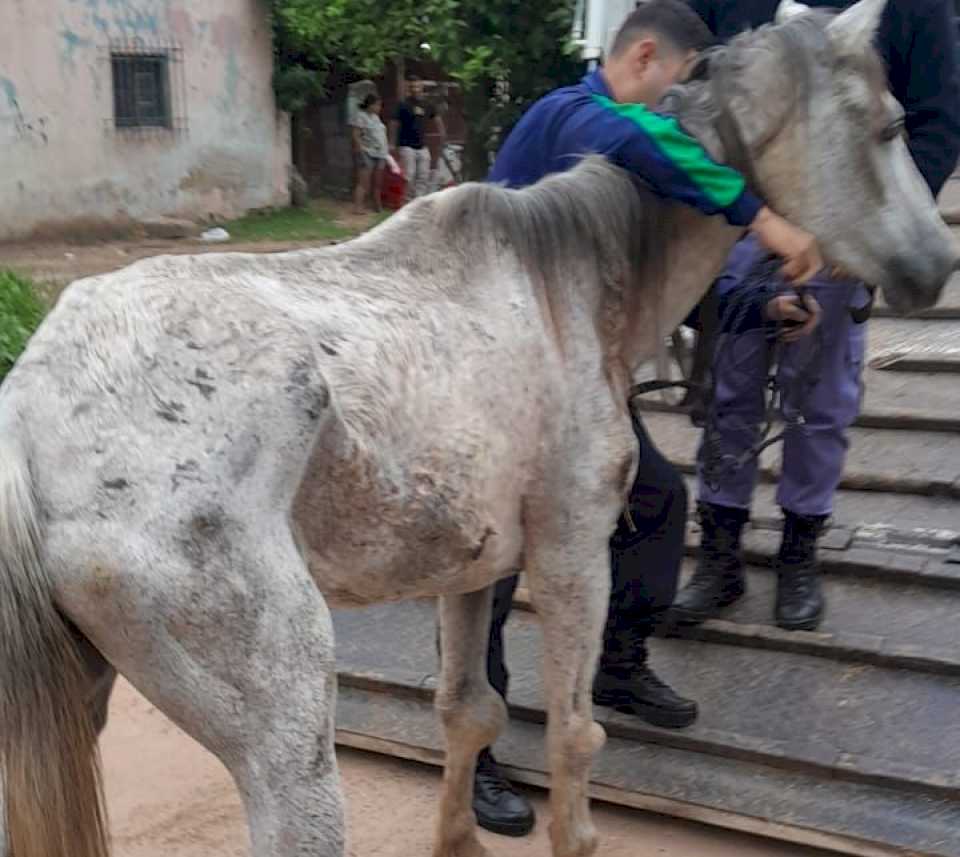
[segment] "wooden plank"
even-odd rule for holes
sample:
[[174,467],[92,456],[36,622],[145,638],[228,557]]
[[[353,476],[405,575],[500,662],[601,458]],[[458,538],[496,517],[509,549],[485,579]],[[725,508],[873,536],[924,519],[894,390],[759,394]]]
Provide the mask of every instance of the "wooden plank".
[[[903,850],[809,829],[797,828],[763,819],[710,808],[677,800],[591,783],[587,791],[592,800],[611,805],[671,817],[768,839],[859,857],[905,857]],[[340,746],[440,768],[444,766],[444,755],[441,751],[339,729],[336,733],[336,744]],[[544,790],[550,788],[550,777],[547,772],[527,769],[501,763],[501,769],[512,782]]]
[[[960,808],[949,802],[921,799],[874,787],[840,784],[799,774],[772,771],[741,761],[715,760],[692,753],[610,737],[594,766],[589,794],[596,800],[780,840],[862,857],[958,857],[960,853]],[[341,745],[435,766],[443,765],[442,739],[434,713],[427,701],[346,688],[342,691],[338,714],[337,742]],[[545,788],[550,780],[543,761],[543,728],[535,723],[511,721],[496,748],[498,759],[513,782]]]

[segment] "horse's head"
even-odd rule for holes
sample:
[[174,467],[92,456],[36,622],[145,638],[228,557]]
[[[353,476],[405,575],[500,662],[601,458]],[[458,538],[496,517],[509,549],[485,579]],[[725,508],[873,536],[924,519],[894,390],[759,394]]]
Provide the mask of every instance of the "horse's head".
[[704,62],[704,77],[687,88],[694,97],[686,99],[680,92],[676,110],[696,134],[701,134],[717,156],[741,168],[773,208],[816,235],[829,261],[871,284],[881,286],[890,305],[903,313],[934,305],[960,258],[960,253],[908,151],[903,132],[904,111],[887,89],[884,67],[872,44],[887,0],[862,0],[838,15],[812,10],[794,0],[782,0],[775,24],[742,35]]

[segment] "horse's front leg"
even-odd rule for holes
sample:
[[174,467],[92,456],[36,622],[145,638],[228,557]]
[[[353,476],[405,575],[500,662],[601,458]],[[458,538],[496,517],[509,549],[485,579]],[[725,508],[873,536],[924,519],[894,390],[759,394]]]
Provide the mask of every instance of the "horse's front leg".
[[476,821],[472,806],[475,767],[479,751],[493,743],[506,721],[506,708],[502,699],[489,684],[487,673],[487,651],[490,629],[492,590],[491,586],[482,592],[441,597],[439,609],[441,632],[441,673],[436,698],[436,706],[445,728],[446,754],[442,800],[433,857],[482,857],[487,853],[476,838]]
[[[597,849],[597,836],[590,817],[588,792],[589,774],[594,755],[602,748],[606,734],[593,718],[592,685],[599,658],[602,635],[608,608],[611,578],[609,560],[607,521],[600,516],[591,522],[578,521],[572,532],[541,535],[528,558],[527,569],[536,609],[543,627],[545,680],[548,708],[547,750],[552,777],[551,802],[552,816],[551,835],[554,857],[588,857]],[[555,520],[576,520],[555,509]]]

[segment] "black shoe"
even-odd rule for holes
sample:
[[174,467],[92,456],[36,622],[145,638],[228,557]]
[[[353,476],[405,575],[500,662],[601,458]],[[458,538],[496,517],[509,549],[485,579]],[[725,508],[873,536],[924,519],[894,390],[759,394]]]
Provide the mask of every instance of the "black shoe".
[[479,827],[496,834],[514,837],[523,837],[530,833],[535,823],[535,816],[532,806],[524,796],[518,793],[509,781],[503,775],[490,752],[485,750],[479,756],[475,773],[473,807]]
[[669,612],[668,622],[678,625],[696,625],[714,617],[741,598],[746,593],[746,583],[740,551],[740,541],[742,529],[748,518],[748,511],[701,502],[698,507],[702,530],[700,558],[693,577],[677,596]]
[[785,510],[785,520],[782,541],[777,561],[778,583],[775,613],[777,625],[786,630],[797,630],[812,631],[818,628],[823,618],[825,607],[817,564],[816,543],[826,521],[826,516],[801,516]]
[[686,728],[696,721],[698,714],[698,703],[680,696],[654,674],[648,666],[641,666],[628,673],[610,672],[599,672],[594,682],[593,697],[595,705],[612,708],[619,712],[636,716],[653,725],[673,729]]

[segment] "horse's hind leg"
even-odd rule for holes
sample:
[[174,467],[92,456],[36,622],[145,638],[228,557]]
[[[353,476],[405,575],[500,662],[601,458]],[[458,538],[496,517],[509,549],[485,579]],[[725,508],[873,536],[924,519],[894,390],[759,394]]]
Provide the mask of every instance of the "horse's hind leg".
[[487,644],[491,614],[492,587],[472,594],[445,596],[440,601],[441,653],[441,675],[436,697],[436,706],[445,728],[446,754],[443,790],[434,857],[482,857],[486,852],[476,838],[476,821],[472,806],[473,786],[476,762],[479,751],[493,743],[506,721],[506,709],[503,701],[490,685],[487,676]]
[[150,701],[221,760],[234,777],[246,805],[254,857],[343,857],[344,824],[333,738],[335,687],[332,627],[328,611],[295,546],[285,521],[258,521],[248,526],[215,511],[185,517],[175,533],[150,535],[150,542],[112,558],[119,570],[113,575],[101,560],[97,588],[86,585],[72,591],[75,597],[68,612],[99,648]]

